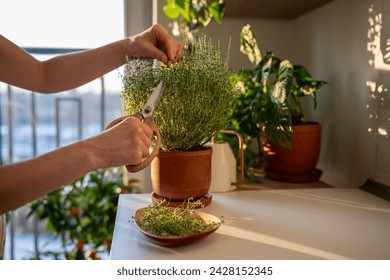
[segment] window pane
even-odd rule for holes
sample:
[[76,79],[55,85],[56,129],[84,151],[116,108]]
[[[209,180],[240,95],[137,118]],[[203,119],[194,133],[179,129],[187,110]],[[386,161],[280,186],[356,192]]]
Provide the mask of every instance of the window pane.
[[124,23],[123,0],[65,0],[61,1],[45,0],[2,0],[0,6],[1,13],[0,20],[0,33],[22,47],[68,47],[87,48],[94,47],[123,38],[124,34]]

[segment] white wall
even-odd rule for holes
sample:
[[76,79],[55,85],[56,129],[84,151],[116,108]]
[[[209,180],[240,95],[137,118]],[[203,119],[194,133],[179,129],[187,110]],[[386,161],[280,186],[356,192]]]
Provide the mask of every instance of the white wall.
[[[375,178],[375,145],[376,135],[368,130],[374,126],[374,119],[370,118],[371,110],[367,106],[372,106],[370,99],[370,91],[366,85],[367,81],[376,80],[378,73],[369,63],[370,55],[367,48],[368,19],[369,15],[368,11],[372,1],[362,0],[337,0],[322,8],[295,21],[294,22],[295,33],[301,43],[304,39],[308,44],[299,44],[303,52],[296,52],[297,59],[310,68],[316,77],[329,81],[329,85],[319,92],[319,106],[317,111],[313,112],[312,116],[322,121],[324,125],[322,150],[318,166],[324,170],[323,180],[335,186],[346,187],[354,187],[361,186],[367,178]],[[307,52],[307,56],[302,54]]]
[[125,36],[131,36],[137,34],[143,31],[152,25],[153,21],[153,11],[154,0],[123,0],[124,5],[125,17]]
[[[366,85],[367,81],[376,80],[379,73],[368,64],[371,55],[367,52],[368,12],[370,5],[379,0],[336,0],[292,21],[241,19],[223,18],[222,24],[212,23],[203,31],[214,38],[220,39],[222,46],[227,46],[230,38],[232,39],[231,53],[231,65],[236,69],[250,66],[246,57],[239,52],[239,35],[242,27],[247,23],[251,24],[260,47],[262,51],[271,50],[278,56],[306,66],[315,78],[330,82],[318,91],[318,106],[316,111],[312,110],[311,102],[307,107],[308,115],[314,120],[322,121],[323,125],[322,148],[318,167],[324,171],[321,180],[337,187],[359,187],[369,178],[375,178],[375,141],[376,135],[368,131],[374,124],[375,120],[369,117],[372,106],[369,96],[370,92]],[[168,22],[160,11],[157,19],[164,24]]]
[[362,0],[337,0],[292,22],[296,46],[294,56],[297,62],[307,66],[315,77],[329,82],[330,83],[318,92],[318,109],[310,114],[314,118],[323,122],[322,150],[318,166],[324,171],[322,180],[338,187],[359,187],[369,178],[374,178],[375,162],[375,141],[376,135],[368,131],[374,124],[370,116],[371,110],[366,106],[371,105],[369,97],[370,91],[366,85],[367,81],[376,80],[378,73],[369,64],[370,55],[367,50],[368,16],[368,11],[372,1]]

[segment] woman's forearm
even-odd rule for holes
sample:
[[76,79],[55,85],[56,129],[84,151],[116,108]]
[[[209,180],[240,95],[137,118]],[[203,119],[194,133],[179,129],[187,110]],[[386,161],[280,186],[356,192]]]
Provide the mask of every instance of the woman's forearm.
[[97,167],[88,156],[88,145],[84,140],[77,143],[67,146],[41,156],[29,160],[0,167],[0,214],[17,208],[25,204],[66,184]]
[[44,78],[44,83],[39,91],[44,93],[61,91],[80,86],[97,78],[102,76],[106,73],[115,69],[122,65],[126,62],[126,58],[129,54],[131,49],[130,46],[129,39],[125,39],[94,49],[72,53],[67,55],[57,56],[44,62],[43,64]]
[[113,127],[97,135],[92,137],[61,148],[30,160],[3,166],[0,167],[0,214],[4,213],[17,208],[74,180],[89,172],[98,168],[139,164],[144,157],[148,156],[153,130],[148,126],[135,117],[128,117]]
[[133,47],[128,38],[123,39],[95,49],[83,51],[57,56],[45,61],[40,61],[35,58],[4,37],[0,36],[0,80],[9,84],[37,92],[48,93],[66,90],[74,88],[93,80],[122,65],[126,62],[126,54],[132,52]]
[[[54,57],[45,61],[39,61],[27,53],[10,41],[0,35],[0,80],[9,84],[37,92],[48,93],[62,91],[74,88],[96,79],[126,63],[127,58],[131,58],[135,55],[146,58],[152,57],[158,59],[169,66],[180,59],[183,53],[183,46],[174,41],[160,24],[156,24],[149,29],[132,37],[123,39],[117,41],[98,48]],[[161,45],[163,46],[164,51],[156,47]]]

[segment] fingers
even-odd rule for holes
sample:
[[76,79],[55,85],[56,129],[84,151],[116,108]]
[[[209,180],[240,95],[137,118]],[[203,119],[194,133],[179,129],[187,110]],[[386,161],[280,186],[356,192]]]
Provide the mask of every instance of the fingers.
[[165,52],[164,51],[159,49],[154,45],[146,45],[144,48],[146,53],[148,53],[148,57],[150,57],[155,58],[167,65],[171,65],[172,63]]
[[[181,58],[183,54],[183,45],[175,41],[169,34],[167,30],[163,28],[162,24],[157,24],[152,27],[152,33],[156,40],[156,42],[162,46],[163,55],[167,56],[167,61],[165,62],[161,60],[169,66],[171,64],[179,61]],[[165,57],[163,56],[160,58],[165,59]]]
[[173,62],[177,62],[180,61],[183,56],[184,50],[183,44],[182,46],[180,43],[180,47],[177,48],[176,56],[175,57],[175,61]]
[[138,148],[141,152],[142,158],[147,157],[149,154],[149,149],[151,145],[151,139],[153,136],[153,130],[147,125],[143,122],[136,118],[132,117],[127,118],[122,121],[130,124],[133,131],[131,135],[128,135],[133,138],[133,147],[136,151]]
[[180,61],[183,55],[183,45],[174,40],[164,28],[161,24],[155,24],[151,28],[140,34],[129,38],[131,48],[130,53],[132,56],[136,55],[147,58],[154,58],[159,60],[169,66],[174,63]]
[[153,136],[153,130],[146,124],[135,117],[127,117],[106,130],[104,134],[97,138],[99,140],[100,152],[102,152],[105,158],[106,163],[104,163],[104,167],[110,167],[124,165],[135,165],[141,163],[143,158],[147,157],[149,154],[149,149],[151,145],[151,139]]
[[[143,158],[148,156],[149,154],[149,149],[151,145],[151,138],[153,134],[149,136],[149,133],[145,133],[145,131],[141,131],[139,134],[139,138],[140,142],[139,147],[140,148],[142,152],[142,156]],[[147,126],[143,124],[144,123],[141,123],[145,126]],[[139,129],[143,130],[142,128]]]

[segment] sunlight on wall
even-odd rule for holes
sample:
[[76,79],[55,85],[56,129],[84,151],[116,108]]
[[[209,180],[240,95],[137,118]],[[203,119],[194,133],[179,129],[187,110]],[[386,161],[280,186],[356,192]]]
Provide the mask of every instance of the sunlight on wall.
[[[382,20],[383,16],[381,11],[382,5],[376,5],[372,4],[368,11],[369,16],[368,21],[369,22],[367,50],[372,57],[368,61],[369,65],[378,70],[383,71],[390,71],[390,38],[389,34],[384,33],[383,30],[384,25]],[[387,100],[388,86],[377,81],[367,81],[366,84],[370,91],[370,101],[377,102],[377,107],[384,107]],[[386,128],[378,126],[377,131],[378,135],[388,137],[389,134]],[[374,110],[376,111],[369,114],[369,118],[376,120],[378,119],[378,110]],[[373,110],[372,106],[368,103],[367,108],[369,110]],[[374,130],[370,127],[367,131],[371,132]],[[390,121],[389,117],[386,121]]]
[[368,63],[371,68],[373,76],[366,83],[369,92],[367,108],[370,124],[368,130],[374,137],[375,145],[375,162],[374,179],[379,182],[390,187],[390,89],[390,1],[386,0],[370,0],[370,5],[368,11],[368,18],[367,49],[369,57]]
[[[373,58],[369,60],[369,64],[375,68],[379,70],[390,71],[390,37],[387,37],[388,34],[382,34],[383,26],[382,16],[382,12],[379,12],[376,6],[372,5],[369,10],[369,17],[368,21],[370,26],[368,32],[368,41],[367,48],[369,52],[373,55]],[[380,47],[384,45],[383,49]]]

